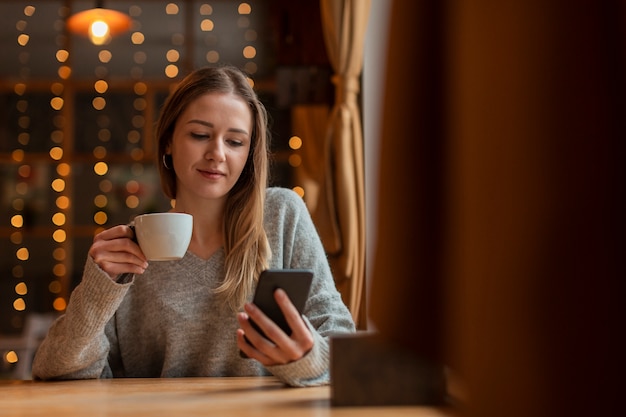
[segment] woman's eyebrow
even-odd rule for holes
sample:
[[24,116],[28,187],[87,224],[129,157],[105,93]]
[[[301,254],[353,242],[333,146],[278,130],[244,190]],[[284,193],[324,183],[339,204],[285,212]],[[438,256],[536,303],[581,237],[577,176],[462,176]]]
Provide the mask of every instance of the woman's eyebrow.
[[[210,122],[205,121],[197,119],[192,119],[187,122],[187,124],[199,124],[207,127],[214,128],[214,125]],[[234,128],[228,128],[227,131],[235,133],[241,133],[247,135],[249,135],[248,131],[244,129]]]

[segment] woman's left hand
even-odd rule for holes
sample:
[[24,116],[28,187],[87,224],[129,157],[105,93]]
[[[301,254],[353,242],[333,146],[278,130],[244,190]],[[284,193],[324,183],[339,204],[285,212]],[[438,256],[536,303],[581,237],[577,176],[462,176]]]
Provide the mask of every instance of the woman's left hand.
[[[251,303],[247,303],[244,307],[245,312],[239,313],[237,317],[241,327],[237,332],[237,342],[239,349],[249,357],[257,360],[265,366],[284,364],[298,360],[311,350],[314,344],[314,338],[300,314],[282,289],[277,289],[274,293],[274,297],[292,331],[290,337],[277,325],[262,312],[258,307]],[[266,336],[264,337],[252,327],[249,319],[253,320]]]

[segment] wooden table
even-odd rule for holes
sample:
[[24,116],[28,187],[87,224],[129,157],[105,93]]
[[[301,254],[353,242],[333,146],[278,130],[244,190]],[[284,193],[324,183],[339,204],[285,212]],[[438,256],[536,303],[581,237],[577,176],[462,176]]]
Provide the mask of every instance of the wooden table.
[[47,382],[31,381],[0,381],[0,417],[57,416],[61,417],[150,416],[226,416],[317,417],[332,416],[385,417],[389,416],[446,417],[452,416],[445,409],[430,407],[330,407],[330,387],[290,388],[283,385],[273,377],[244,378],[113,379]]

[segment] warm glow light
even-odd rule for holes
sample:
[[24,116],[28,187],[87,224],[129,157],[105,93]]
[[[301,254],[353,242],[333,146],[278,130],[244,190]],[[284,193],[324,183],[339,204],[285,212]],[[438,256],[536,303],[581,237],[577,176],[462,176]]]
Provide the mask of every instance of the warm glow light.
[[53,308],[57,311],[64,311],[66,308],[66,302],[63,298],[59,297],[55,299],[53,303]]
[[30,165],[21,165],[18,169],[18,173],[20,177],[25,178],[29,178],[31,175],[32,170]]
[[19,248],[16,252],[16,258],[22,261],[25,261],[29,259],[29,252],[27,248],[21,247],[23,248]]
[[138,98],[134,100],[133,105],[134,109],[138,111],[142,111],[146,109],[148,105],[147,100],[146,100],[143,98]]
[[52,159],[56,160],[60,160],[63,156],[63,149],[59,147],[54,147],[50,149],[49,154]]
[[216,63],[219,61],[220,57],[219,52],[215,51],[216,50],[211,50],[206,53],[206,59],[208,63]]
[[48,287],[49,292],[56,294],[60,293],[62,289],[61,283],[59,281],[55,280],[51,281]]
[[27,146],[30,141],[30,137],[29,133],[25,132],[21,132],[18,136],[18,142],[22,145]]
[[53,180],[51,184],[52,189],[57,192],[62,192],[65,188],[65,181],[62,179],[56,178],[58,179]]
[[297,193],[300,197],[304,197],[304,190],[303,188],[299,186],[294,186],[292,190]]
[[16,284],[15,289],[16,294],[21,295],[25,295],[28,293],[28,289],[26,283],[22,282]]
[[289,140],[289,147],[292,149],[296,150],[301,148],[302,144],[302,140],[300,137],[296,136],[292,136]]
[[147,84],[143,82],[138,82],[134,84],[133,89],[136,95],[142,95],[146,94],[147,90]]
[[9,363],[14,364],[12,363],[17,363],[19,359],[17,354],[15,351],[11,350],[12,351],[7,352],[5,356],[5,360]]
[[53,268],[53,274],[58,277],[62,277],[65,276],[66,272],[66,268],[64,264],[58,263],[60,264],[56,264]]
[[26,305],[25,301],[21,298],[18,298],[14,301],[13,306],[16,311],[23,311],[26,309]]
[[18,119],[18,124],[21,128],[25,129],[29,127],[30,123],[30,117],[28,116],[20,116]]
[[108,84],[106,81],[102,80],[99,80],[95,82],[94,87],[95,91],[101,94],[104,94],[108,89]]
[[18,37],[18,44],[21,46],[26,46],[28,43],[29,39],[29,35],[25,34],[20,34]]
[[140,188],[139,182],[135,180],[131,180],[126,183],[126,189],[129,193],[134,194],[138,192]]
[[71,172],[71,168],[69,164],[67,163],[60,163],[57,167],[56,172],[61,176],[67,176]]
[[175,78],[178,74],[179,70],[177,66],[172,64],[168,65],[167,65],[165,69],[165,75],[170,78]]
[[98,175],[102,176],[106,174],[108,171],[108,165],[104,162],[97,162],[94,166],[94,172]]
[[106,213],[102,211],[99,211],[94,214],[94,222],[97,224],[102,225],[106,223],[108,219],[108,217]]
[[24,150],[20,149],[17,149],[12,152],[12,159],[17,162],[19,162],[23,161],[24,157]]
[[56,82],[58,83],[53,83],[51,86],[51,92],[56,95],[59,96],[63,93],[64,89],[64,85],[61,83]]
[[202,31],[206,32],[211,31],[213,31],[214,27],[214,24],[212,20],[210,19],[203,19],[200,25]]
[[67,50],[61,49],[56,52],[56,57],[57,61],[62,63],[66,62],[69,57],[69,53]]
[[71,74],[71,68],[68,66],[63,65],[65,66],[59,66],[58,73],[59,77],[63,79],[68,79]]
[[101,20],[96,20],[91,23],[89,30],[89,38],[94,45],[102,45],[110,41],[110,32],[109,25],[105,21]]
[[91,42],[97,45],[102,45],[110,41],[111,37],[127,31],[131,28],[131,18],[127,15],[118,11],[99,7],[92,9],[83,11],[70,16],[67,22],[67,26],[70,32],[78,34],[89,38]]
[[145,36],[140,32],[134,32],[131,36],[131,42],[136,45],[143,44],[145,40]]
[[179,13],[179,6],[174,3],[168,3],[166,7],[166,14],[171,15],[175,15]]
[[251,6],[247,3],[241,3],[238,7],[238,13],[244,15],[242,14],[246,14],[246,15],[251,13]]
[[243,56],[248,59],[251,59],[255,57],[256,55],[256,48],[255,48],[252,46],[246,46],[243,50]]
[[107,203],[108,205],[108,200],[106,196],[103,194],[98,194],[94,199],[94,205],[100,208],[106,207]]
[[106,100],[102,97],[95,97],[92,101],[92,105],[95,110],[103,110],[106,106]]
[[293,167],[297,167],[301,165],[302,161],[301,156],[297,154],[291,154],[288,159],[289,165]]
[[25,182],[18,182],[15,187],[15,191],[20,195],[25,195],[28,193],[29,187],[27,183]]
[[23,240],[23,234],[18,231],[19,232],[15,232],[11,233],[10,238],[11,242],[17,245],[21,244]]
[[53,234],[52,236],[54,241],[58,242],[56,243],[61,243],[65,241],[66,241],[67,236],[65,231],[61,229],[57,229]]
[[58,111],[62,109],[64,102],[64,100],[60,97],[53,97],[50,102],[50,105],[53,109]]
[[23,227],[23,219],[22,215],[21,215],[17,214],[19,215],[14,215],[11,219],[11,225],[16,228],[20,228]]
[[112,53],[108,50],[103,50],[99,52],[98,55],[99,60],[103,63],[109,63],[112,58]]
[[55,260],[59,261],[63,261],[66,257],[66,252],[64,248],[55,248],[53,252],[53,256]]
[[69,198],[67,196],[59,196],[56,200],[56,206],[60,209],[64,210],[70,207],[70,201]]
[[20,198],[13,199],[12,206],[15,210],[20,211],[24,209],[24,200]]
[[179,61],[180,57],[180,53],[177,50],[173,49],[169,49],[166,54],[166,58],[168,61],[173,63]]
[[140,202],[139,198],[138,197],[134,195],[131,195],[126,198],[126,206],[129,208],[133,209],[138,207]]
[[100,190],[104,193],[108,193],[112,191],[113,187],[113,185],[111,181],[106,179],[101,181],[100,180],[99,186]]
[[92,151],[94,156],[98,159],[102,159],[106,156],[107,152],[105,147],[103,146],[96,146]]
[[18,83],[14,85],[14,92],[18,95],[20,96],[24,94],[26,89],[26,84],[22,83]]
[[52,222],[57,226],[63,226],[66,222],[66,217],[64,213],[58,212],[52,216]]
[[101,142],[109,142],[107,141],[111,140],[111,131],[108,129],[102,129],[98,130],[98,140],[99,138]]

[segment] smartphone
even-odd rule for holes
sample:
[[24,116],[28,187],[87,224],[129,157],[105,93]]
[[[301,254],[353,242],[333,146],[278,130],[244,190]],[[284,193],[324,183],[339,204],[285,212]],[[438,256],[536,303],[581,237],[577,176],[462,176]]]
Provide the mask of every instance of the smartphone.
[[[314,271],[306,269],[270,269],[262,272],[259,278],[253,299],[253,303],[260,309],[287,334],[290,335],[292,331],[274,298],[274,293],[276,289],[280,288],[284,290],[297,310],[302,314],[311,286]],[[250,323],[261,335],[266,336],[251,318]]]
[[[261,273],[258,282],[253,299],[253,303],[260,309],[287,334],[291,335],[291,330],[286,320],[274,298],[274,293],[276,289],[281,288],[286,292],[289,298],[299,312],[302,313],[308,296],[313,276],[313,271],[304,269],[276,269],[274,270],[266,270]],[[253,327],[263,335],[265,335],[251,319],[250,321]]]

